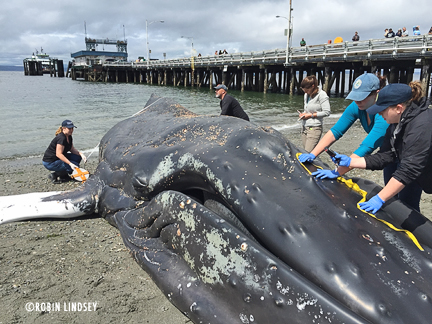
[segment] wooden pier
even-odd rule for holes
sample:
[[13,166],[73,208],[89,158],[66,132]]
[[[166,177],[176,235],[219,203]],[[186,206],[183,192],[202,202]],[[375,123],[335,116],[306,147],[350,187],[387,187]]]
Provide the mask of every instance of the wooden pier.
[[233,89],[244,91],[275,92],[291,94],[301,93],[300,84],[303,78],[308,75],[316,75],[323,90],[342,95],[350,90],[353,80],[364,72],[377,72],[388,77],[389,83],[410,83],[416,70],[420,72],[420,79],[425,91],[429,94],[432,56],[432,35],[422,35],[409,37],[377,39],[363,41],[295,47],[290,49],[287,63],[285,49],[186,58],[143,62],[108,63],[90,66],[70,64],[70,74],[73,80],[82,79],[89,81],[139,83],[193,87],[212,87],[217,84],[222,83]]
[[64,77],[65,75],[64,71],[63,60],[55,59],[50,59],[50,76],[53,77]]
[[27,59],[23,61],[24,69],[24,75],[37,75],[50,74],[51,77],[65,77],[64,71],[63,60],[55,59],[50,59],[48,68],[44,68],[41,61],[33,60],[27,60]]
[[24,68],[24,74],[27,75],[43,75],[44,72],[43,71],[42,62],[24,60],[23,62]]

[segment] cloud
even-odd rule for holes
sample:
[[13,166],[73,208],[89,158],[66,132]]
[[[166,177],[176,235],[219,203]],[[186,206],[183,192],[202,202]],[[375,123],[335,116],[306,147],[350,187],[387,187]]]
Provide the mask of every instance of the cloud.
[[[289,0],[221,0],[217,2],[198,0],[161,0],[157,1],[141,0],[125,0],[121,1],[105,0],[93,0],[82,3],[48,0],[42,3],[31,0],[16,0],[3,3],[0,15],[0,25],[2,46],[0,50],[0,65],[21,65],[24,58],[28,57],[37,49],[43,48],[45,52],[66,62],[71,60],[70,53],[85,49],[85,22],[88,36],[93,38],[128,39],[129,60],[133,60],[146,54],[146,22],[164,20],[164,23],[153,23],[148,26],[149,42],[153,58],[163,58],[163,52],[170,58],[189,56],[191,46],[190,41],[180,36],[193,37],[194,48],[204,55],[212,55],[215,50],[224,49],[230,52],[256,51],[286,47],[286,40],[284,30],[287,26],[287,20],[282,18],[277,19],[276,15],[289,17]],[[362,40],[382,37],[384,28],[391,27],[395,30],[405,25],[411,33],[413,25],[420,25],[422,33],[427,33],[430,23],[427,15],[418,14],[431,11],[430,0],[417,0],[414,6],[400,0],[364,0],[361,4],[343,0],[316,1],[312,0],[292,0],[293,8],[292,14],[293,28],[292,44],[296,47],[303,36],[309,45],[324,43],[339,36],[348,41],[357,30]],[[116,50],[115,47],[108,48],[104,50]]]

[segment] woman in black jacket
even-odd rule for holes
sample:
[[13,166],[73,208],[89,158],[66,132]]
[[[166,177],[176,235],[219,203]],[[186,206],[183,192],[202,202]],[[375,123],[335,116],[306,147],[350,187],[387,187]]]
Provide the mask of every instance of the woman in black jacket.
[[339,160],[339,165],[343,166],[375,170],[383,169],[387,164],[396,163],[397,167],[390,179],[382,190],[368,201],[360,204],[361,208],[368,212],[376,213],[386,201],[395,196],[407,186],[419,187],[428,194],[432,194],[432,110],[427,108],[429,104],[425,97],[420,98],[421,90],[419,83],[413,82],[409,86],[405,84],[390,84],[382,89],[378,94],[376,104],[367,109],[368,114],[379,114],[390,124],[383,143],[378,153],[360,158],[351,158],[347,156],[338,154],[335,159]]

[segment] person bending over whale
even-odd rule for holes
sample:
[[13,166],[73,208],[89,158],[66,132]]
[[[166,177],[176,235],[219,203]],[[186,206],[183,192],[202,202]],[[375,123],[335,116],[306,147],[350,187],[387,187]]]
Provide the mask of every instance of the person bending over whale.
[[73,140],[72,135],[75,127],[71,120],[64,120],[61,125],[57,130],[54,138],[46,150],[42,159],[44,167],[50,171],[54,171],[49,175],[49,179],[54,183],[58,183],[65,182],[70,180],[70,176],[75,168],[79,167],[79,163],[83,160],[86,163],[86,157],[73,146]]
[[216,97],[220,99],[221,115],[233,116],[234,117],[241,118],[245,120],[250,121],[248,116],[236,99],[231,96],[227,94],[228,89],[224,84],[220,84],[215,87],[215,91]]
[[[368,134],[357,149],[352,153],[351,157],[361,157],[371,153],[381,145],[388,125],[382,117],[378,115],[372,116],[366,112],[366,109],[373,105],[378,91],[385,86],[386,82],[385,77],[379,77],[372,73],[368,73],[360,76],[354,81],[352,90],[346,98],[354,101],[345,109],[341,117],[333,127],[327,132],[310,153],[299,155],[299,161],[303,163],[312,161],[328,147],[341,138],[356,121],[359,120],[364,129]],[[334,179],[348,172],[350,168],[339,166],[337,170],[319,170],[313,174],[319,178],[327,178]]]
[[431,194],[432,188],[432,110],[428,108],[429,104],[425,97],[418,98],[418,94],[421,93],[419,82],[411,82],[409,86],[405,84],[390,84],[380,91],[376,104],[367,110],[370,115],[380,114],[390,126],[387,130],[383,144],[378,153],[361,157],[353,157],[337,154],[334,158],[341,166],[375,170],[382,169],[390,163],[396,163],[397,167],[390,179],[382,190],[368,201],[359,204],[362,209],[368,212],[375,213],[381,208],[384,203],[394,196],[398,196],[402,189],[407,190],[416,198],[418,190]]

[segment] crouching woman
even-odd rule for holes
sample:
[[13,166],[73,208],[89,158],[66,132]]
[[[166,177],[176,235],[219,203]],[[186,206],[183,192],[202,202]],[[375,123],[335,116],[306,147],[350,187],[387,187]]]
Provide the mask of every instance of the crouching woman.
[[87,158],[73,146],[73,140],[72,135],[75,127],[71,120],[65,120],[55,133],[55,137],[51,142],[45,152],[42,160],[45,168],[53,172],[49,176],[53,183],[59,183],[71,180],[70,179],[70,174],[72,174],[74,169],[78,167],[82,159],[85,163]]

